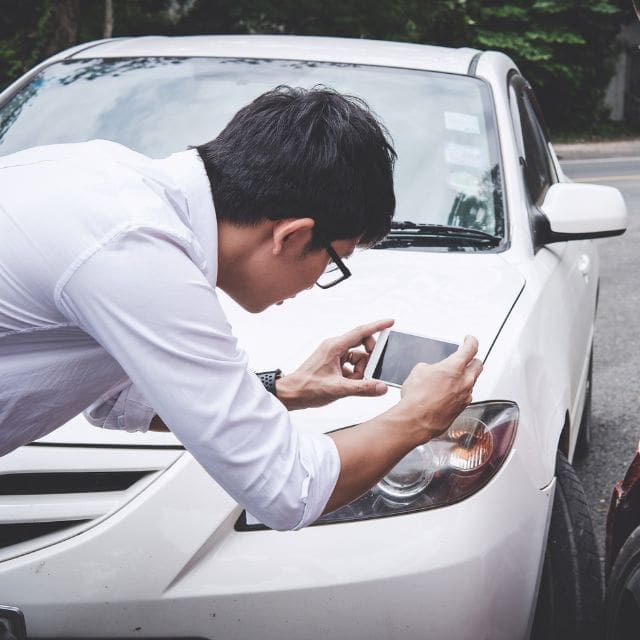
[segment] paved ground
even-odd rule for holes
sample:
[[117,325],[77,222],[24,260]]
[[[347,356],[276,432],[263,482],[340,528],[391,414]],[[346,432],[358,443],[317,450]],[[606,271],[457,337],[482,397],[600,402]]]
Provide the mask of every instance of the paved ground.
[[[574,460],[575,467],[582,481],[591,507],[595,527],[601,550],[604,550],[606,516],[614,483],[622,478],[640,440],[640,336],[637,319],[640,315],[640,251],[640,145],[640,141],[633,141],[635,148],[630,144],[611,143],[594,145],[572,145],[574,158],[561,160],[565,173],[575,181],[604,184],[620,189],[626,201],[630,216],[628,230],[624,235],[597,241],[600,255],[601,294],[597,317],[594,344],[592,445],[590,454],[584,460]],[[560,145],[555,150],[561,154],[567,151]]]
[[554,148],[560,160],[569,160],[599,158],[619,157],[640,156],[640,139],[633,139],[619,141],[567,144],[554,144]]

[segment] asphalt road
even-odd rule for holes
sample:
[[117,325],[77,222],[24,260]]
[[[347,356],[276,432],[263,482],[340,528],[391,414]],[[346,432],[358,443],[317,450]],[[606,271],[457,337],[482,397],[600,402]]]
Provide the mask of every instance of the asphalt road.
[[573,462],[583,482],[592,510],[594,522],[602,552],[604,548],[606,517],[612,489],[616,481],[622,478],[640,440],[640,157],[566,161],[561,163],[565,173],[576,181],[610,185],[620,189],[626,201],[630,217],[628,230],[623,236],[598,241],[601,264],[601,278],[600,299],[596,323],[593,381],[593,430],[591,450],[586,459]]

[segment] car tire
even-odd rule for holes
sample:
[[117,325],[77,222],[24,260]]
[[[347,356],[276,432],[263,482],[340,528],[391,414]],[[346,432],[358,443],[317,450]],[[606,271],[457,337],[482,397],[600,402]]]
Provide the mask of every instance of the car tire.
[[582,485],[573,468],[562,453],[558,451],[556,463],[556,488],[547,544],[531,638],[535,640],[595,640],[601,638],[603,601],[603,579],[598,548],[587,502]]
[[640,525],[632,533],[627,539],[621,549],[615,562],[610,576],[606,604],[606,640],[620,640],[637,639],[640,628]]
[[584,458],[588,453],[590,448],[592,436],[592,382],[593,360],[593,349],[590,356],[588,374],[586,385],[585,397],[582,416],[576,446],[575,455],[579,458]]

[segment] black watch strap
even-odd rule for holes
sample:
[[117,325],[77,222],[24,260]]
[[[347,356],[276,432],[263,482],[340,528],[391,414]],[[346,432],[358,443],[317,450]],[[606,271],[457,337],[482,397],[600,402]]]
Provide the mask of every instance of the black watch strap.
[[277,397],[276,390],[276,380],[282,377],[282,371],[279,369],[272,371],[260,372],[256,372],[256,374],[259,378],[266,390],[272,394]]

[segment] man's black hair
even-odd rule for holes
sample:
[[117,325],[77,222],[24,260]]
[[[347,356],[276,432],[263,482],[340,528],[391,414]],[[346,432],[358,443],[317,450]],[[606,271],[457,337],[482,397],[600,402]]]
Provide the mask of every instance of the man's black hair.
[[[393,183],[393,167],[396,156],[387,132],[361,99],[344,95],[325,87],[307,89],[279,86],[257,98],[238,112],[216,139],[197,147],[209,177],[218,219],[238,225],[251,225],[263,220],[310,217],[315,219],[319,232],[328,240],[360,238],[360,245],[371,245],[388,233],[395,206]],[[311,248],[322,246],[321,238],[314,233]]]

